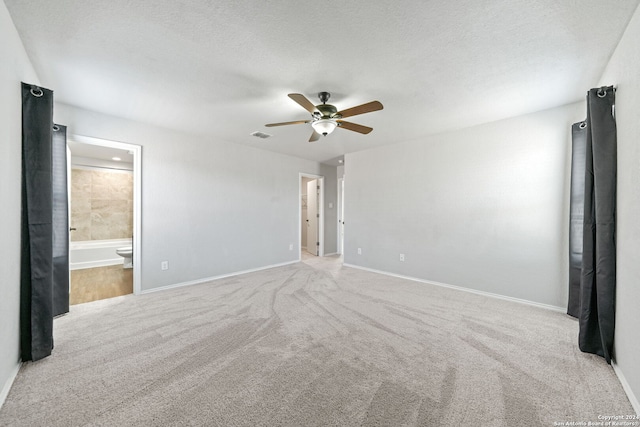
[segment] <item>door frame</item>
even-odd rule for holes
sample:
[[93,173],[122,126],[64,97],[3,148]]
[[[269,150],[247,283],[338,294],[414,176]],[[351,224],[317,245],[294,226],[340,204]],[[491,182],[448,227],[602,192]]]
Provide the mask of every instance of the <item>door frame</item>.
[[[298,179],[298,240],[297,240],[299,249],[298,254],[298,261],[301,261],[301,250],[302,230],[302,208],[301,204],[302,192],[302,178],[317,179],[320,187],[320,193],[318,199],[318,211],[319,215],[318,220],[318,239],[319,243],[318,248],[318,257],[324,256],[324,176],[320,175],[310,174],[300,172]],[[306,245],[310,245],[308,241]]]
[[134,177],[133,188],[133,239],[132,243],[134,248],[133,255],[133,294],[138,296],[141,292],[141,273],[142,269],[141,260],[142,245],[141,230],[141,197],[142,187],[141,156],[142,146],[128,143],[114,141],[74,134],[67,138],[77,142],[85,144],[101,146],[118,149],[131,151],[133,155],[133,173]]

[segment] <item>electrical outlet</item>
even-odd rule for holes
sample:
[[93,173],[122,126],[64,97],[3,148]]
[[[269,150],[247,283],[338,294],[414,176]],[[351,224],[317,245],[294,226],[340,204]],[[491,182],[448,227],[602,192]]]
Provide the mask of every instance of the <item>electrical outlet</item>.
[[362,249],[360,248],[357,249],[357,254],[360,255],[362,254]]
[[402,254],[402,252],[399,256],[400,261],[404,262],[405,260],[405,254]]
[[161,270],[168,270],[169,266],[169,265],[168,261],[162,261],[161,264]]

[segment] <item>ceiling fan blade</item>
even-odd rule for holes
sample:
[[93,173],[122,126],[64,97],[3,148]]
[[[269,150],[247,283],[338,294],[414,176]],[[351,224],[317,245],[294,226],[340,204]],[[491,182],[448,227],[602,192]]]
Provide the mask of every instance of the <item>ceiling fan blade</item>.
[[311,122],[311,120],[298,120],[300,121],[294,121],[288,122],[274,123],[264,125],[267,127],[281,126],[286,125],[299,124],[303,124]]
[[315,142],[320,139],[321,135],[314,130],[309,140],[309,142]]
[[378,101],[373,101],[371,102],[354,107],[338,112],[337,114],[341,115],[343,118],[357,115],[375,111],[382,110],[384,106]]
[[295,93],[291,93],[293,94],[288,94],[289,97],[312,114],[316,111],[317,111],[315,105],[310,102],[304,95]]
[[338,123],[340,128],[342,128],[353,131],[363,134],[367,134],[371,132],[373,128],[341,120],[337,120],[337,124]]

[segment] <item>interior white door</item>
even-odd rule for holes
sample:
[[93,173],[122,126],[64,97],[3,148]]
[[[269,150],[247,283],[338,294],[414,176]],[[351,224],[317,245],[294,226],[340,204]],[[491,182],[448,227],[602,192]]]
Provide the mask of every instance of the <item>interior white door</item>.
[[318,185],[318,180],[316,179],[307,182],[307,217],[306,221],[307,225],[307,251],[316,256],[318,255],[319,246],[318,231],[318,196],[319,192]]
[[339,179],[339,214],[338,225],[339,247],[339,253],[344,255],[344,179]]

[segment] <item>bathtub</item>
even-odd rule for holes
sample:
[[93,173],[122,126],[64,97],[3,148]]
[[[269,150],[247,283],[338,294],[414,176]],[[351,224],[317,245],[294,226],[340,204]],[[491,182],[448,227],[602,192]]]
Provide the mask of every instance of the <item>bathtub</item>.
[[70,242],[70,249],[69,260],[70,270],[74,270],[107,266],[114,265],[123,264],[124,258],[116,254],[116,249],[122,247],[131,246],[133,239],[127,239],[93,240],[89,241],[74,241]]

